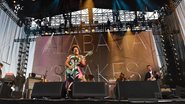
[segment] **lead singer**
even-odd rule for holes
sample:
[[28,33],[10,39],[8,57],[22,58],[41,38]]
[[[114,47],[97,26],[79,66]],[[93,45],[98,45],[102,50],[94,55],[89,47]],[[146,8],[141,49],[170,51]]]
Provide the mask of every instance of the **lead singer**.
[[80,53],[79,48],[77,45],[74,45],[72,48],[72,54],[70,54],[67,58],[65,62],[66,70],[66,82],[65,87],[67,90],[68,95],[70,90],[71,92],[71,85],[72,85],[74,81],[84,81],[84,76],[82,71],[81,68],[86,66],[86,61],[84,56],[79,54]]

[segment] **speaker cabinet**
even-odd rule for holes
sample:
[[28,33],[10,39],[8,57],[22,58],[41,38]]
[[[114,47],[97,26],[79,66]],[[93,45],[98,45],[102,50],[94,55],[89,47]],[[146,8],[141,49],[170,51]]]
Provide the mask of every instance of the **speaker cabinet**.
[[33,89],[34,83],[43,81],[40,79],[42,78],[31,78],[31,77],[27,79],[27,83],[28,89],[32,89],[31,90]]
[[107,84],[103,82],[74,82],[73,86],[72,90],[73,88],[72,93],[73,97],[93,97],[102,98],[107,96],[108,88]]
[[175,92],[176,96],[183,98],[185,98],[185,88],[181,86],[176,86],[176,91]]
[[7,83],[3,83],[5,82],[0,81],[0,98],[10,98],[11,96],[11,86]]
[[161,94],[159,85],[157,81],[127,81],[123,82],[118,82],[116,86],[118,88],[116,88],[118,96],[117,94],[117,98],[119,99],[127,99],[131,98],[129,99],[145,98],[161,98],[162,96]]
[[41,78],[36,78],[31,77],[27,78],[25,86],[25,90],[26,94],[25,97],[30,99],[31,98],[31,94],[33,89],[34,84],[37,82],[41,82],[42,81]]
[[31,98],[41,98],[45,97],[50,98],[60,98],[64,96],[62,96],[63,92],[63,88],[64,84],[63,82],[38,82],[34,84],[32,92]]

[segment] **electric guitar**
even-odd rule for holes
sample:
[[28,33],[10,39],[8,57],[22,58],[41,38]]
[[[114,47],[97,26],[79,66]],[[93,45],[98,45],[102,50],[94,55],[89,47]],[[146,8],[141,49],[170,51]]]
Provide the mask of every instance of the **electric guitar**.
[[[78,74],[83,72],[78,72],[82,70],[79,70],[80,61],[81,61],[80,57],[72,56],[71,55],[71,59],[72,63],[71,66],[74,68],[70,69],[67,67],[66,68],[66,76],[68,77],[72,77],[70,78],[75,79]],[[89,51],[85,56],[81,56],[81,58],[86,58],[84,57],[91,56],[93,53],[93,51]]]

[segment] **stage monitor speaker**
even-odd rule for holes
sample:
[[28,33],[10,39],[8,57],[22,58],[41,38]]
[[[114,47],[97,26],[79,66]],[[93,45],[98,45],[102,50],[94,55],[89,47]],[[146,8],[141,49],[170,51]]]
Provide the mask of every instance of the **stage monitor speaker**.
[[160,87],[157,81],[126,81],[124,82],[118,82],[116,86],[118,91],[118,99],[133,99],[148,98],[152,99],[152,98],[154,99],[163,97],[162,96],[160,91]]
[[103,82],[74,82],[73,86],[72,90],[73,88],[72,93],[73,97],[91,97],[95,98],[93,97],[99,98],[103,98],[107,96],[108,88],[107,84]]
[[31,98],[45,98],[43,97],[50,98],[62,98],[63,96],[62,97],[63,92],[63,88],[64,84],[63,82],[36,82],[33,87]]

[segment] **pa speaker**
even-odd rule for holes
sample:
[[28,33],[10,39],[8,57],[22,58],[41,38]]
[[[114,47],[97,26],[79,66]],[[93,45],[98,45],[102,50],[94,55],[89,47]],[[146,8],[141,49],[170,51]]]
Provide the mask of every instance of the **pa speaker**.
[[72,93],[73,97],[93,97],[102,98],[107,96],[108,88],[107,84],[103,82],[74,82],[73,86],[72,90],[73,88]]
[[41,98],[45,97],[50,98],[62,98],[63,96],[63,92],[64,94],[63,89],[64,83],[62,82],[38,82],[34,84],[32,92],[31,98]]
[[116,86],[117,87],[116,89],[118,93],[117,92],[118,96],[117,94],[118,99],[130,99],[145,98],[161,98],[162,95],[161,94],[159,85],[157,81],[126,81],[124,82],[118,82]]

